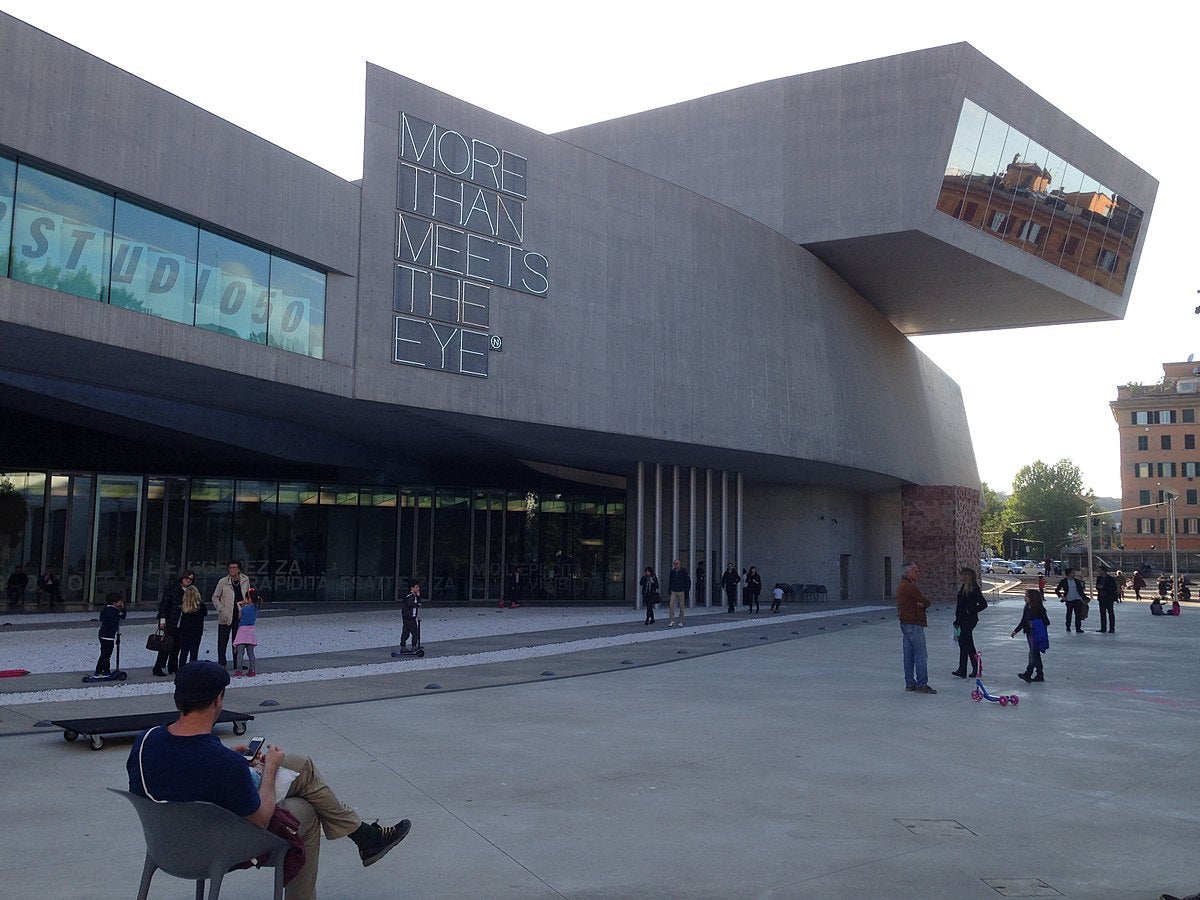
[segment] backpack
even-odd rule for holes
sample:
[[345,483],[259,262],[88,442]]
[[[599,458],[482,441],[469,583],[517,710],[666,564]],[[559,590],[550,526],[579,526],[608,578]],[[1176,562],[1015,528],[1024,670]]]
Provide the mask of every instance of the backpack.
[[1038,651],[1044,653],[1048,651],[1049,641],[1047,628],[1045,623],[1039,616],[1030,620],[1030,642]]

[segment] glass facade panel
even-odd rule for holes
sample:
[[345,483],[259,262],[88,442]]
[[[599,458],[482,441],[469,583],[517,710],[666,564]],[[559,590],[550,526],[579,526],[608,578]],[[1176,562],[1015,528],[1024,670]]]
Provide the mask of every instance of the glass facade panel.
[[399,508],[397,491],[363,490],[358,508],[359,532],[355,599],[361,601],[398,599],[397,590],[402,597],[406,592],[407,585],[396,585],[396,576],[397,527]]
[[324,566],[325,544],[328,531],[326,514],[329,508],[319,506],[320,490],[316,484],[281,484],[278,491],[277,524],[273,545],[272,562],[269,596],[274,600],[311,600],[324,599],[324,586],[320,581]]
[[11,278],[93,300],[106,300],[108,285],[108,265],[114,202],[113,197],[21,163],[18,170],[14,209]]
[[936,209],[1117,294],[1122,293],[1141,227],[1142,210],[1035,141],[970,101],[965,99],[948,158]]
[[199,244],[197,283],[196,323],[199,327],[262,344],[266,343],[269,312],[270,255],[232,240],[201,230]]
[[196,585],[207,601],[215,587],[216,581],[227,574],[226,564],[232,558],[233,540],[233,500],[234,484],[231,479],[201,479],[192,479],[188,508],[186,568],[192,568],[197,574]]
[[471,497],[469,491],[446,489],[436,491],[436,504],[433,517],[433,577],[429,593],[432,598],[439,601],[460,602],[468,599],[467,591],[470,581],[471,515]]
[[324,310],[325,306],[326,276],[320,272],[277,257],[271,257],[268,342],[271,346],[317,358],[323,358]]
[[12,236],[13,209],[16,173],[16,162],[8,157],[0,156],[0,277],[7,277],[9,273],[9,265]]
[[[197,586],[207,600],[230,559],[241,559],[245,575],[271,600],[391,601],[410,575],[421,580],[426,594],[443,602],[514,600],[518,602],[624,602],[625,504],[620,497],[483,490],[367,487],[206,478],[0,473],[0,574],[5,579],[19,563],[32,577],[49,568],[61,577],[64,600],[101,603],[107,591],[118,591],[149,607],[156,606],[163,589],[186,567],[197,571]],[[517,572],[515,590],[508,580]]]
[[121,200],[117,200],[113,244],[110,302],[115,305],[190,325],[195,323],[196,258],[199,228]]

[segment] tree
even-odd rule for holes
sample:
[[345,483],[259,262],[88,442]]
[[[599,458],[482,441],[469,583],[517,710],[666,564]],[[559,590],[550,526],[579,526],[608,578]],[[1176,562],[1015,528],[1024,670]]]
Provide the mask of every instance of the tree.
[[1040,543],[1043,554],[1048,557],[1056,556],[1067,539],[1068,533],[1084,524],[1081,518],[1087,513],[1088,503],[1080,496],[1082,489],[1082,474],[1078,467],[1065,458],[1052,466],[1038,460],[1021,468],[1014,477],[1012,494],[1007,504],[1005,519],[1023,536]]
[[1005,508],[1005,501],[985,483],[982,483],[982,492],[981,533],[986,556],[995,556],[997,552],[995,548],[1001,544],[1001,536],[1004,529],[1003,517]]

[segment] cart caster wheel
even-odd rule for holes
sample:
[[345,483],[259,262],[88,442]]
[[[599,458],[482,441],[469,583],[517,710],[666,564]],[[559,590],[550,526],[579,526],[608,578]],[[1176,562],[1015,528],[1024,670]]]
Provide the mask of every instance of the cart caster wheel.
[[1000,695],[998,698],[999,705],[1003,707],[1008,705],[1009,701],[1007,695]]
[[128,677],[128,673],[123,671],[118,673],[117,678],[118,681],[126,681]]
[[236,735],[242,735],[246,733],[247,729],[247,725],[245,721],[235,721],[232,726],[233,733]]
[[92,750],[97,751],[101,750],[104,746],[104,741],[101,735],[92,735],[90,739],[90,745]]
[[971,695],[972,699],[976,702],[982,701],[983,697],[983,693],[978,690],[974,690]]
[[64,739],[68,742],[73,742],[77,740],[79,736],[77,732],[69,730],[64,730],[63,735]]
[[1009,704],[1014,706],[1018,704],[1020,698],[1016,695],[1010,695],[1008,699],[1009,699]]

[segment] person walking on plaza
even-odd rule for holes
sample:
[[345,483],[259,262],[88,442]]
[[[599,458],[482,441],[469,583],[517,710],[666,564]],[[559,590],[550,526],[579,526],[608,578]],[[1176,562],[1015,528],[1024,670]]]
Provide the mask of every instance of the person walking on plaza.
[[218,665],[227,666],[227,651],[230,640],[237,630],[239,608],[250,587],[249,579],[241,571],[241,560],[231,560],[227,566],[228,574],[218,581],[212,597],[212,602],[217,612],[218,630],[217,638],[218,648]]
[[1056,587],[1055,594],[1060,600],[1066,604],[1066,631],[1071,632],[1072,615],[1074,615],[1076,633],[1083,633],[1082,622],[1086,614],[1086,602],[1088,598],[1083,581],[1075,577],[1073,569],[1067,567],[1063,578]]
[[1123,602],[1125,591],[1129,583],[1128,577],[1124,575],[1123,571],[1118,569],[1115,574],[1115,578],[1117,583],[1117,602]]
[[967,668],[968,660],[971,668],[970,677],[974,678],[978,676],[978,656],[973,639],[973,632],[978,622],[979,612],[987,608],[987,602],[982,593],[976,573],[972,568],[964,567],[960,569],[960,584],[958,589],[954,624],[959,630],[959,667],[951,673],[960,678],[968,677]]
[[645,612],[645,625],[654,624],[655,620],[654,612],[655,606],[660,600],[660,583],[651,566],[646,566],[642,576],[639,581],[641,596]]
[[732,562],[730,562],[722,576],[720,582],[722,588],[726,596],[727,608],[727,613],[732,613],[736,612],[737,588],[741,581],[741,577],[738,575]]
[[1114,603],[1118,600],[1119,586],[1117,580],[1109,574],[1106,566],[1101,563],[1095,583],[1096,598],[1099,606],[1100,622],[1099,633],[1115,633],[1115,622]]
[[916,581],[919,576],[919,570],[916,562],[906,562],[903,568],[903,574],[896,592],[896,604],[903,640],[903,659],[906,691],[928,694],[938,693],[928,683],[925,629],[927,625],[926,611],[931,603],[918,588]]
[[745,577],[745,584],[743,592],[743,598],[749,613],[757,613],[759,609],[759,599],[762,587],[762,582],[760,574],[755,566],[751,566]]
[[1131,581],[1131,585],[1135,594],[1135,600],[1141,601],[1140,592],[1146,585],[1145,579],[1140,571],[1135,570]]
[[691,580],[687,570],[682,567],[679,559],[674,559],[668,580],[669,600],[668,612],[669,616],[669,627],[675,625],[676,610],[678,612],[679,626],[683,627],[684,623],[686,600],[686,596],[691,587]]
[[1027,683],[1045,681],[1041,653],[1049,647],[1048,631],[1050,623],[1049,617],[1045,609],[1042,592],[1030,589],[1025,591],[1025,604],[1020,622],[1009,636],[1014,637],[1020,632],[1024,632],[1027,638],[1029,648],[1027,666],[1024,672],[1019,673],[1019,677]]
[[181,605],[181,613],[178,631],[179,645],[178,665],[182,666],[188,662],[197,660],[204,628],[203,621],[208,611],[199,589],[190,583],[184,590]]
[[771,609],[772,614],[781,612],[781,604],[785,594],[784,585],[781,583],[776,583],[773,589],[773,595]]
[[177,581],[173,580],[164,590],[157,612],[158,628],[166,633],[171,639],[170,649],[159,651],[152,671],[155,676],[164,677],[177,671],[180,650],[178,628],[182,612],[182,603],[185,590],[194,582],[194,572],[189,569],[183,572]]
[[239,606],[239,624],[233,640],[233,658],[234,676],[241,676],[240,660],[241,652],[245,653],[248,669],[246,674],[251,677],[256,676],[256,654],[257,640],[256,627],[257,615],[260,609],[260,598],[257,589],[251,588],[246,592],[246,597]]
[[697,600],[697,604],[709,605],[709,597],[705,594],[706,582],[705,566],[703,560],[696,565],[695,589]]
[[[269,745],[247,762],[245,746],[226,747],[211,731],[221,713],[230,675],[220,664],[201,660],[182,666],[176,676],[174,702],[181,715],[171,724],[152,728],[136,737],[126,762],[130,793],[159,802],[208,802],[222,807],[266,829],[277,805],[296,816],[306,851],[306,862],[286,887],[287,900],[309,900],[315,898],[322,830],[327,840],[348,837],[356,846],[363,867],[376,863],[407,837],[412,823],[406,818],[393,825],[367,824],[329,788],[309,757],[286,753],[279,746]],[[282,800],[276,801],[276,780],[283,768],[295,774]]]

